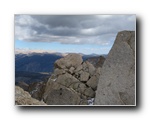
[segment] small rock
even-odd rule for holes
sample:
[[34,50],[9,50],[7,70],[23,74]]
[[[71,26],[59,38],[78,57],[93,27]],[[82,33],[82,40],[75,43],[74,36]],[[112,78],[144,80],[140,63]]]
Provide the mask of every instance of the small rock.
[[74,69],[76,68],[72,67],[69,69],[69,73],[72,74],[74,73]]
[[70,74],[68,73],[66,73],[62,75],[59,75],[57,79],[57,83],[58,83],[67,87],[68,87],[72,84],[80,81],[74,77]]
[[98,82],[98,78],[96,76],[92,76],[87,82],[86,84],[90,87],[94,89],[95,90],[96,90]]
[[94,98],[95,96],[95,92],[91,89],[93,88],[88,87],[90,88],[88,88],[84,91],[84,95],[88,96],[89,97]]
[[86,88],[87,88],[85,84],[84,83],[80,83],[78,87],[78,93],[79,91],[82,95],[83,94]]
[[89,72],[88,66],[87,65],[85,61],[82,65],[83,69],[83,71]]
[[57,76],[65,73],[65,70],[56,68],[54,71],[54,74]]
[[71,88],[75,90],[79,88],[79,86],[80,82],[75,82],[69,86]]
[[85,72],[83,71],[80,76],[80,81],[84,82],[88,81],[89,77],[89,73],[87,72]]
[[87,61],[86,60],[87,67],[90,75],[92,76],[95,72],[95,68],[92,64]]
[[75,69],[75,73],[80,72],[78,71],[82,70],[83,66],[81,65],[80,65]]
[[88,105],[88,101],[86,99],[82,99],[80,102],[80,105]]

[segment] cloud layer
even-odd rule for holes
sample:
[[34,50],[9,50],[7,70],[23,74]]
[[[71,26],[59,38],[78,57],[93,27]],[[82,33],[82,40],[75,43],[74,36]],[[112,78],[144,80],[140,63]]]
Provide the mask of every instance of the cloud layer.
[[15,18],[15,40],[22,40],[30,42],[58,42],[64,44],[88,44],[107,45],[111,45],[115,38],[117,33],[120,31],[125,30],[135,30],[135,25],[136,19],[135,15],[16,15]]

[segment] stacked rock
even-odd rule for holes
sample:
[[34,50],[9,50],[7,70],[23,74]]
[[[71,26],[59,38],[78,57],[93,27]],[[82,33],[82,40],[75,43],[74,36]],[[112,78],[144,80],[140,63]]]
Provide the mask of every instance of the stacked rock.
[[98,80],[100,75],[100,68],[95,68],[92,64],[87,61],[83,62],[82,56],[78,54],[72,53],[70,54],[69,54],[63,58],[60,59],[55,62],[55,67],[54,72],[49,79],[46,85],[46,87],[43,99],[44,100],[46,104],[55,105],[86,105],[88,104],[88,100],[93,99],[95,96],[95,91],[97,87]]

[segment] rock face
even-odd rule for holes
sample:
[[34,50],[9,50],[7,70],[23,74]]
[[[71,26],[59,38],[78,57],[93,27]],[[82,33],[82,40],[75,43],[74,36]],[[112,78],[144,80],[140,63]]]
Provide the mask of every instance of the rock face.
[[100,69],[96,69],[92,64],[86,61],[87,62],[83,62],[82,57],[81,55],[77,54],[69,54],[63,58],[60,59],[55,62],[55,66],[54,73],[53,72],[46,85],[46,87],[45,92],[43,98],[44,102],[49,105],[87,105],[89,100],[93,99],[95,96],[95,91],[97,87],[98,80],[100,73]]
[[18,105],[46,105],[44,102],[36,100],[37,99],[32,98],[30,94],[29,93],[25,91],[21,88],[17,86],[15,86],[15,104]]
[[99,80],[97,89],[96,94],[95,101],[95,105],[135,105],[135,32],[133,31],[121,31],[123,32],[119,32],[117,36],[114,44],[111,50],[108,55],[107,59],[105,61],[101,70],[101,74]]

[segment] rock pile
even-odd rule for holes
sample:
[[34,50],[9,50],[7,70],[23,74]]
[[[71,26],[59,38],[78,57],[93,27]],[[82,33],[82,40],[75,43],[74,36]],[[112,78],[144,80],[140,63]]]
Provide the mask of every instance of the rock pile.
[[95,97],[95,90],[97,89],[97,85],[100,74],[100,68],[95,68],[93,65],[86,61],[87,62],[83,62],[82,57],[82,56],[78,54],[72,53],[73,54],[69,54],[63,58],[60,59],[55,62],[55,67],[54,72],[51,76],[46,85],[46,87],[43,99],[46,104],[53,105],[87,105],[89,100]]
[[133,31],[121,31],[123,32],[119,32],[117,36],[114,44],[105,61],[101,70],[101,74],[100,76],[98,85],[96,93],[95,101],[95,105],[135,105],[135,32]]
[[15,104],[18,105],[46,105],[44,102],[36,100],[37,99],[32,98],[30,94],[29,93],[25,91],[21,88],[19,86],[15,86]]

